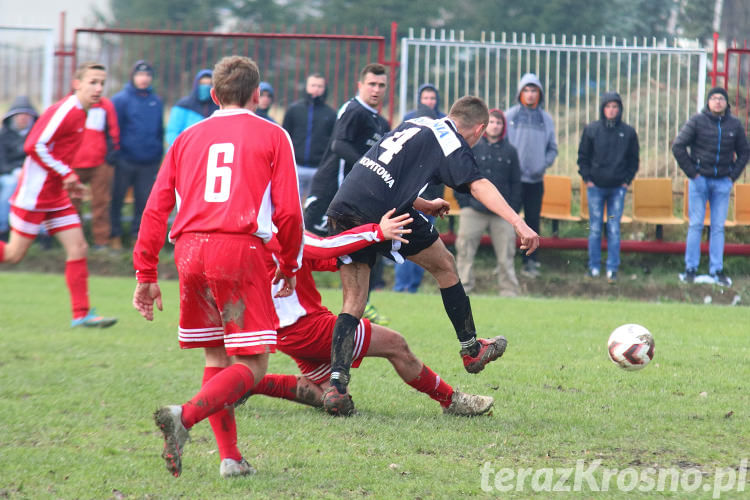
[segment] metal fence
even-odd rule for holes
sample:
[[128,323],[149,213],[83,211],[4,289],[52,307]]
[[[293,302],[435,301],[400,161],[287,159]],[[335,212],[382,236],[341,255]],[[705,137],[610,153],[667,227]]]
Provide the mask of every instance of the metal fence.
[[0,101],[3,111],[16,96],[27,95],[40,112],[51,104],[53,96],[54,50],[53,28],[40,27],[6,26],[0,24]]
[[640,177],[673,177],[677,167],[671,153],[671,143],[683,123],[704,105],[706,74],[706,50],[697,48],[668,47],[666,41],[635,40],[631,41],[590,37],[552,37],[529,35],[483,33],[480,41],[466,41],[462,32],[439,30],[421,30],[418,38],[411,29],[408,37],[401,40],[400,116],[416,105],[416,90],[421,83],[430,82],[440,88],[441,106],[447,109],[455,99],[468,94],[480,96],[492,107],[506,109],[516,103],[517,83],[523,73],[532,72],[538,75],[544,87],[545,107],[555,122],[560,155],[549,173],[577,176],[577,150],[582,130],[586,124],[599,118],[599,96],[606,91],[617,91],[622,97],[624,109],[623,119],[638,130],[641,148]]
[[[113,29],[76,29],[72,48],[63,54],[72,57],[69,68],[74,67],[75,61],[98,60],[108,66],[108,88],[112,94],[129,81],[131,68],[136,60],[145,59],[154,66],[154,89],[164,99],[167,109],[179,99],[190,92],[195,74],[202,68],[210,68],[223,56],[236,54],[250,56],[259,64],[262,79],[274,86],[275,98],[271,114],[280,119],[289,103],[303,95],[306,76],[313,72],[322,73],[328,83],[328,103],[335,108],[356,93],[356,83],[361,67],[370,62],[385,62],[385,38],[381,36],[344,34],[246,33],[222,33],[167,30]],[[60,86],[67,89],[66,82]],[[68,80],[70,75],[62,75]]]

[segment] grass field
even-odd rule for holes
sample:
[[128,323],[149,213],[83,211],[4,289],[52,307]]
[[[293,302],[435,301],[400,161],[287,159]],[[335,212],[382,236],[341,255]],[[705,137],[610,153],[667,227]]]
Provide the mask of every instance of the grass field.
[[[177,287],[175,282],[164,282],[165,311],[147,323],[130,306],[134,281],[128,278],[91,278],[91,301],[103,313],[121,318],[111,330],[69,329],[69,305],[63,277],[55,274],[0,273],[0,498],[555,498],[748,497],[750,476],[741,465],[750,455],[750,350],[747,308],[638,302],[472,297],[475,319],[481,335],[491,336],[502,332],[510,340],[507,354],[479,375],[465,374],[457,354],[457,343],[437,295],[402,295],[379,291],[373,301],[392,318],[392,327],[404,333],[414,352],[448,382],[464,391],[492,395],[497,399],[493,416],[466,419],[444,416],[435,402],[403,383],[385,360],[368,359],[353,373],[352,392],[360,414],[348,419],[333,419],[316,409],[256,396],[237,411],[239,443],[248,461],[258,469],[257,476],[224,481],[218,473],[219,460],[208,422],[199,422],[185,451],[183,475],[176,480],[166,472],[161,455],[161,438],[150,416],[159,405],[182,403],[197,391],[202,375],[202,352],[180,351],[176,343]],[[655,360],[641,372],[627,373],[608,361],[604,344],[615,326],[632,321],[648,326],[657,341]],[[631,481],[671,468],[680,478],[662,485]],[[554,493],[555,487],[577,490],[573,475],[565,482],[563,468],[580,467],[591,474],[578,482],[583,491]],[[272,356],[270,371],[296,373],[293,361],[279,353]],[[324,291],[324,300],[335,311],[340,303],[340,291]],[[622,471],[608,480],[604,468]]]

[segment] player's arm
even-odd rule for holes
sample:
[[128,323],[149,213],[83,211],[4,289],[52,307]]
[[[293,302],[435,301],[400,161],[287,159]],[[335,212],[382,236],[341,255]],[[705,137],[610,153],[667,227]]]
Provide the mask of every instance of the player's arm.
[[83,186],[72,168],[54,156],[49,146],[61,136],[68,134],[77,133],[70,125],[70,121],[66,119],[71,108],[63,105],[57,108],[51,117],[44,123],[40,123],[32,129],[28,135],[24,144],[24,151],[33,158],[35,162],[52,173],[62,177],[63,189],[69,192],[72,198],[79,197],[83,191]]
[[411,233],[411,229],[405,227],[413,221],[408,213],[393,217],[395,209],[390,209],[381,219],[380,224],[365,224],[343,232],[334,236],[322,237],[309,233],[304,234],[304,248],[303,259],[308,260],[327,260],[352,253],[373,244],[388,240],[397,240],[408,244],[408,240],[404,239],[403,235]]
[[427,200],[418,196],[412,206],[417,210],[425,214],[436,217],[442,217],[449,213],[450,205],[449,203],[441,198],[436,198],[432,200]]
[[297,182],[296,168],[291,140],[287,132],[279,127],[280,133],[276,135],[276,143],[271,182],[271,199],[274,210],[272,220],[278,229],[277,237],[281,247],[279,255],[279,268],[280,274],[288,283],[301,266],[303,243],[303,231],[304,227]]
[[470,183],[471,194],[489,210],[506,220],[511,224],[521,240],[521,249],[527,250],[527,254],[532,253],[539,245],[539,237],[510,206],[497,189],[489,180],[482,178]]
[[162,247],[167,233],[168,217],[175,205],[176,200],[175,191],[175,167],[173,150],[171,148],[163,163],[148,199],[141,221],[138,238],[133,251],[133,265],[138,283],[156,283],[158,276],[157,270],[160,251]]

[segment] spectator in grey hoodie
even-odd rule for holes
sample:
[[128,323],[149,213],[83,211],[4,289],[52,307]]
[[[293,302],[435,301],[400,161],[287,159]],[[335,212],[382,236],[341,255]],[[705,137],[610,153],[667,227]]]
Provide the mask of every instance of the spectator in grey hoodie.
[[[544,189],[543,180],[545,171],[554,161],[558,152],[553,121],[550,115],[542,109],[544,98],[544,92],[539,78],[533,73],[524,74],[519,82],[517,96],[518,104],[514,105],[506,112],[508,141],[517,149],[521,173],[522,200],[525,222],[538,234],[540,229],[540,214]],[[536,252],[529,256],[523,254],[523,266],[521,272],[525,276],[535,278],[539,273],[539,265]]]

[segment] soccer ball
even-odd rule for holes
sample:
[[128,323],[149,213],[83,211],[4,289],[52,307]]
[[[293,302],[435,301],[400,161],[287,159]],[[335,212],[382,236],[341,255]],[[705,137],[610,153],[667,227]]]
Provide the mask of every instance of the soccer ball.
[[611,334],[608,341],[608,351],[610,359],[616,364],[622,368],[629,371],[633,371],[642,369],[653,359],[654,353],[654,340],[652,334],[643,326],[636,324],[625,324],[615,329]]

